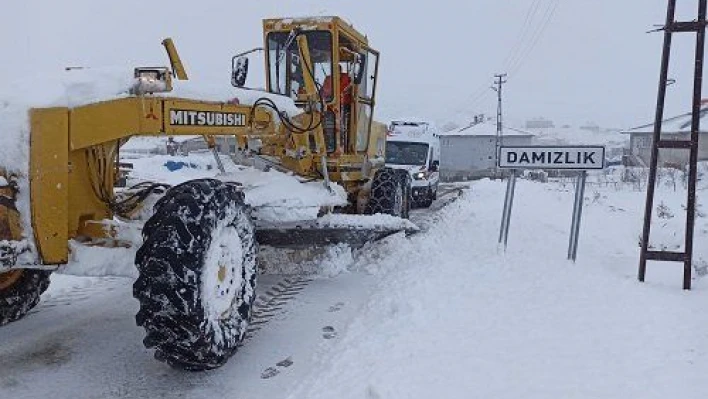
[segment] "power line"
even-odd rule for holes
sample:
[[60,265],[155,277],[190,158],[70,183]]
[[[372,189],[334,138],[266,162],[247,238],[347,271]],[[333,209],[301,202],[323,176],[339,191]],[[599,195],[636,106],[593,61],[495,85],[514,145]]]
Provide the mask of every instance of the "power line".
[[[560,0],[549,0],[544,9],[544,0],[533,0],[526,13],[518,39],[506,57],[504,64],[509,72],[511,76],[515,75],[522,67],[539,42],[553,18],[560,3]],[[488,98],[491,93],[487,89],[487,84],[481,84],[468,96],[467,105],[463,108],[472,109]],[[540,16],[540,20],[536,18]]]
[[[516,59],[519,53],[525,46],[525,39],[530,32],[533,25],[533,22],[540,7],[544,0],[533,0],[526,13],[520,34],[513,48],[507,55],[504,64],[508,64],[512,60]],[[469,107],[473,107],[480,103],[489,93],[487,90],[487,84],[485,83],[477,88],[470,96],[471,99]]]
[[544,0],[534,0],[527,11],[525,19],[515,44],[505,59],[503,64],[506,68],[510,65],[511,61],[518,57],[519,51],[523,49],[525,45],[525,40],[530,32],[530,28],[534,25],[532,24],[540,7]]
[[[531,22],[534,18],[543,0],[533,0],[533,1],[526,13],[523,25],[522,26],[521,32],[513,48],[506,57],[504,64],[506,64],[515,57],[518,52],[523,46],[525,37],[527,32],[531,26]],[[484,83],[479,86],[469,95],[468,99],[471,99],[469,107],[472,107],[476,105],[489,94],[487,90],[487,83]],[[458,111],[462,111],[462,109],[458,109]]]
[[510,74],[514,75],[518,72],[528,59],[529,56],[535,49],[541,38],[550,24],[550,23],[553,18],[560,3],[560,0],[552,0],[547,9],[542,23],[534,33],[531,43],[521,57],[517,60],[516,64],[510,67]]

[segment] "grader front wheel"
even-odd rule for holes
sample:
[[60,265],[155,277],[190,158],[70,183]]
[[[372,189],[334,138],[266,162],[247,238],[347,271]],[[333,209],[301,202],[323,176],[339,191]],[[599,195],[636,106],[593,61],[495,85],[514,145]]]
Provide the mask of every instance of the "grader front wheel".
[[15,270],[0,274],[0,326],[17,320],[23,317],[33,308],[38,304],[41,294],[46,290],[49,285],[49,280],[50,272],[44,271],[24,269],[26,270]]
[[155,357],[177,368],[195,371],[217,368],[225,363],[245,336],[255,295],[256,275],[256,245],[253,224],[242,193],[233,185],[210,179],[191,181],[172,188],[155,206],[155,213],[143,229],[144,243],[136,255],[136,262],[140,275],[133,287],[133,294],[141,303],[135,322],[146,329],[145,346],[156,350]]

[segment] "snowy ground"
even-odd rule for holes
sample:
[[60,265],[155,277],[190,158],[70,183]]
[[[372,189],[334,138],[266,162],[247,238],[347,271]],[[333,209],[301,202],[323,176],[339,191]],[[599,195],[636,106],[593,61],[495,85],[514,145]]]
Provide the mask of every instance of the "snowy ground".
[[[439,223],[426,234],[390,247],[390,253],[365,267],[379,274],[378,288],[348,327],[346,335],[290,397],[325,398],[335,397],[556,398],[629,398],[706,397],[708,390],[705,374],[708,369],[708,318],[703,310],[708,288],[705,281],[696,280],[694,292],[681,292],[681,273],[679,265],[650,265],[647,285],[635,281],[638,254],[637,237],[641,227],[641,192],[616,192],[599,188],[602,197],[593,203],[589,196],[577,265],[565,260],[572,193],[559,186],[524,182],[518,188],[509,249],[505,254],[497,251],[496,235],[504,186],[498,183],[482,182],[472,185],[472,193],[442,211]],[[706,243],[708,223],[703,217],[696,241]]]
[[[142,331],[134,325],[133,316],[137,308],[130,294],[131,279],[83,278],[57,275],[37,312],[0,330],[0,398],[68,397],[79,398],[336,398],[629,398],[708,398],[708,316],[704,310],[708,294],[708,282],[696,274],[693,292],[681,291],[681,267],[677,264],[649,264],[646,285],[635,281],[644,193],[629,185],[613,184],[603,177],[588,187],[577,263],[565,261],[573,195],[570,182],[538,183],[519,181],[507,252],[500,251],[496,242],[505,186],[502,182],[475,181],[463,197],[444,207],[415,211],[414,220],[424,231],[407,238],[400,234],[352,253],[341,250],[322,262],[322,268],[345,270],[333,277],[309,276],[296,294],[277,307],[278,284],[290,291],[282,276],[263,276],[259,328],[226,366],[213,372],[193,374],[175,371],[154,360],[141,344]],[[658,237],[679,242],[676,220],[681,212],[681,192],[665,185],[661,190],[663,204],[675,217],[657,220]],[[704,260],[708,233],[708,218],[699,215],[695,243]],[[702,184],[698,201],[706,201],[706,184]]]

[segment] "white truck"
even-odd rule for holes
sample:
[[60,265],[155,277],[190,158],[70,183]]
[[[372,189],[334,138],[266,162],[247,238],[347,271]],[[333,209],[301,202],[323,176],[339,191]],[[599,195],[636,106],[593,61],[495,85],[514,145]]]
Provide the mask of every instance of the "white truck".
[[390,123],[387,134],[385,161],[388,167],[407,170],[412,177],[412,196],[414,205],[428,208],[437,197],[439,178],[440,148],[439,131],[433,123],[420,120],[404,119],[406,120],[395,120]]

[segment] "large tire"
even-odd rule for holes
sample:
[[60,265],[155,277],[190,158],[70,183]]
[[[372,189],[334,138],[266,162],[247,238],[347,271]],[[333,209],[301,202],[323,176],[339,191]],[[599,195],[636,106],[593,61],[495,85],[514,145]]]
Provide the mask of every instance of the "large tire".
[[404,201],[403,218],[408,219],[410,216],[410,211],[413,207],[412,184],[412,177],[407,171],[403,170],[398,170],[399,176],[402,185],[404,189]]
[[146,336],[143,342],[147,348],[156,348],[155,357],[177,368],[196,371],[216,368],[226,363],[244,337],[250,320],[255,293],[257,273],[257,246],[249,207],[244,204],[244,195],[235,184],[208,179],[190,181],[172,188],[155,206],[155,213],[144,226],[143,233],[144,242],[136,255],[136,265],[139,271],[139,277],[133,287],[133,293],[140,303],[140,309],[136,316],[136,323],[146,329]]
[[419,205],[424,208],[428,208],[431,207],[433,202],[434,202],[435,196],[432,187],[424,199],[419,202]]
[[365,208],[365,214],[386,214],[404,218],[408,218],[411,205],[411,180],[409,174],[403,170],[397,170],[390,168],[382,168],[376,172],[373,179],[369,198]]
[[7,272],[0,275],[0,326],[18,320],[24,316],[39,303],[41,294],[48,288],[50,281],[50,272],[37,270],[25,269]]

